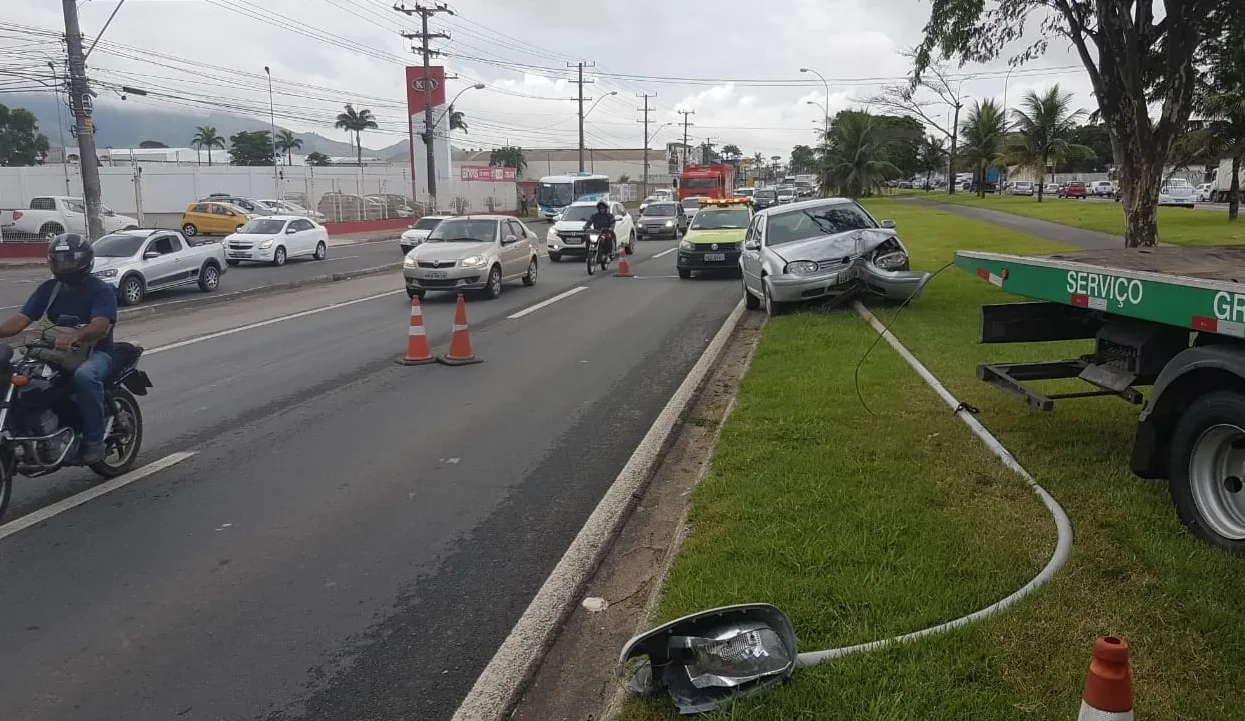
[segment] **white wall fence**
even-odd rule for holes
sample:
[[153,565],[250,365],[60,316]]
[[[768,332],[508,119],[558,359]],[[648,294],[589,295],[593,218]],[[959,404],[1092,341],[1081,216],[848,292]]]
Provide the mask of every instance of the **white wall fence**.
[[[328,214],[331,220],[375,219],[358,201],[350,202],[351,197],[386,195],[394,201],[383,205],[382,218],[402,207],[399,198],[411,201],[412,187],[409,170],[403,168],[280,166],[276,178],[271,167],[214,166],[210,167],[165,166],[153,164],[139,167],[100,167],[103,203],[115,212],[127,215],[157,216],[162,220],[174,215],[180,216],[188,204],[214,193],[227,193],[257,199],[281,197]],[[82,196],[82,181],[77,165],[0,168],[0,209],[25,208],[32,197],[47,195]],[[442,209],[460,209],[464,212],[512,211],[517,209],[515,183],[464,182],[452,181],[448,188],[439,188],[438,199]],[[413,203],[415,209],[422,209],[422,203]]]

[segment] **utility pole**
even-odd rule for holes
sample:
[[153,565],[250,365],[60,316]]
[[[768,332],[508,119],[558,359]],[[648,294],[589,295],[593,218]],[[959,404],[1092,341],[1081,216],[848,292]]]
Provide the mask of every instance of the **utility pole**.
[[69,65],[69,93],[77,134],[88,234],[88,241],[103,236],[102,211],[102,190],[99,171],[99,163],[94,136],[94,125],[91,115],[93,107],[92,93],[87,80],[83,47],[76,0],[62,0]]
[[567,63],[567,67],[578,67],[577,83],[578,87],[578,168],[580,172],[584,172],[584,151],[585,147],[584,136],[584,102],[592,98],[584,98],[584,84],[594,84],[595,80],[584,80],[584,67],[595,67],[595,62],[579,63]]
[[424,97],[424,138],[426,153],[426,167],[430,208],[426,209],[427,214],[435,214],[437,210],[436,165],[433,145],[432,96],[432,87],[430,75],[430,57],[441,55],[441,52],[430,49],[429,40],[440,38],[449,40],[449,35],[444,33],[430,33],[428,26],[429,18],[439,13],[455,14],[446,4],[427,6],[416,4],[413,9],[395,5],[395,9],[409,16],[417,14],[421,17],[421,33],[402,33],[405,39],[419,39],[420,45],[412,50],[422,56],[424,73],[423,93]]
[[683,144],[682,162],[680,168],[680,173],[685,168],[688,150],[688,131],[689,125],[693,125],[688,119],[690,115],[696,114],[694,110],[679,110],[678,113],[683,115],[683,125],[684,129],[682,146]]
[[643,123],[644,128],[643,161],[643,188],[642,195],[647,197],[649,184],[649,135],[648,131],[650,119],[649,120],[649,113],[656,109],[649,107],[649,98],[655,98],[656,94],[637,93],[637,97],[643,98],[644,102],[644,107],[638,110],[644,113],[643,120],[635,121]]

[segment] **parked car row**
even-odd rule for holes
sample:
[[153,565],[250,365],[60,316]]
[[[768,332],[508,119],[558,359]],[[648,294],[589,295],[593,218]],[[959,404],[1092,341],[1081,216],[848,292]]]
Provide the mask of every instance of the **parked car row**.
[[[6,210],[0,210],[0,235],[14,239],[41,239],[67,232],[83,234],[87,233],[86,207],[83,199],[65,196],[38,196],[32,198],[27,208]],[[102,209],[102,221],[105,232],[136,228],[140,225],[137,219],[118,214],[104,205]]]

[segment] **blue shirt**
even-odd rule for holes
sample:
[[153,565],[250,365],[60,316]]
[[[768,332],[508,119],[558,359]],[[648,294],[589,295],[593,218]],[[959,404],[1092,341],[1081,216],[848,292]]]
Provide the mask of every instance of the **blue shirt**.
[[93,350],[110,354],[113,349],[113,331],[118,315],[116,292],[111,286],[95,277],[88,277],[84,284],[77,287],[62,283],[50,310],[48,302],[58,281],[50,279],[40,284],[21,309],[20,313],[35,322],[45,316],[52,322],[65,315],[77,317],[82,324],[89,324],[94,318],[107,317],[113,324],[105,337],[96,342]]

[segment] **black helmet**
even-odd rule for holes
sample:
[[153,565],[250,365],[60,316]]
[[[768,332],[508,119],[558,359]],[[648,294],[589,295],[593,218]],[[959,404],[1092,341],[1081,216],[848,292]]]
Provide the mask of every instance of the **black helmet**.
[[54,237],[50,242],[48,248],[48,263],[53,276],[59,281],[70,284],[79,283],[90,276],[95,256],[94,250],[84,237],[75,233],[65,233]]
[[608,205],[603,199],[596,204],[597,211],[608,211]]

